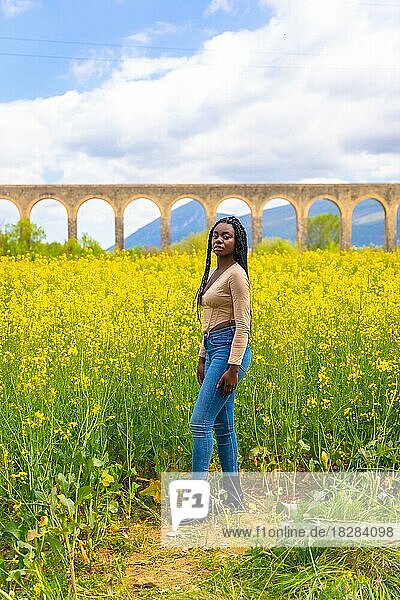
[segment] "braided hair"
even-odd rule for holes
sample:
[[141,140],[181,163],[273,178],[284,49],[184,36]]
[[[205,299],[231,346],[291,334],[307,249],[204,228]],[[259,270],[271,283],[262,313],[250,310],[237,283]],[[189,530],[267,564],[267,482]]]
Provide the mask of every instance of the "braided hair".
[[201,282],[194,298],[193,305],[197,298],[197,305],[196,309],[198,321],[200,321],[199,313],[201,304],[202,296],[207,283],[210,269],[211,261],[212,235],[216,226],[221,223],[226,223],[233,226],[235,234],[235,241],[234,258],[245,271],[248,277],[247,254],[248,250],[247,241],[247,236],[246,231],[240,220],[237,217],[233,216],[224,217],[220,219],[214,224],[209,233],[205,268]]

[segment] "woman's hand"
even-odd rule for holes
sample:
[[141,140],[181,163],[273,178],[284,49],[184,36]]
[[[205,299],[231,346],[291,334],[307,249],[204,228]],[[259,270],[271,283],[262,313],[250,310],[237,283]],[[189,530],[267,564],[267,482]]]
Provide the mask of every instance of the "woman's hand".
[[205,363],[205,358],[201,357],[199,357],[197,369],[197,373],[196,373],[198,382],[201,386],[202,384],[204,379]]
[[236,387],[238,383],[238,369],[239,369],[238,365],[230,365],[227,371],[225,371],[217,383],[217,387],[223,386],[222,392],[222,396],[225,397],[231,394]]

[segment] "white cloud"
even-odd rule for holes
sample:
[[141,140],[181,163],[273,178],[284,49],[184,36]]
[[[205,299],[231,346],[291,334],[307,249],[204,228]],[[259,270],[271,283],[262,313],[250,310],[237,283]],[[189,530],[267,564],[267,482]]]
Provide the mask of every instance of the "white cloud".
[[256,31],[226,32],[207,41],[203,50],[191,57],[132,57],[129,50],[105,81],[90,92],[71,91],[58,97],[0,104],[0,183],[37,183],[46,181],[47,173],[61,173],[59,183],[132,183],[351,181],[393,181],[399,179],[400,165],[398,140],[400,71],[394,58],[400,54],[400,43],[394,9],[389,7],[361,6],[356,3],[333,3],[331,9],[310,0],[289,4],[270,0],[275,16]]
[[179,31],[184,31],[191,27],[187,24],[180,26],[175,25],[175,24],[163,21],[157,21],[154,26],[145,29],[139,32],[132,34],[125,39],[129,42],[133,42],[141,44],[149,44],[156,38],[176,33]]
[[72,76],[78,83],[84,83],[95,78],[104,78],[112,69],[114,58],[114,52],[110,49],[106,49],[101,51],[91,50],[91,57],[86,60],[81,60],[73,59],[70,64],[69,72],[69,76]]
[[34,4],[33,0],[0,0],[0,4],[2,12],[7,16],[15,16],[23,13],[32,8]]
[[215,13],[220,11],[224,12],[229,13],[233,12],[235,5],[235,0],[211,0],[204,12],[204,15],[207,16]]

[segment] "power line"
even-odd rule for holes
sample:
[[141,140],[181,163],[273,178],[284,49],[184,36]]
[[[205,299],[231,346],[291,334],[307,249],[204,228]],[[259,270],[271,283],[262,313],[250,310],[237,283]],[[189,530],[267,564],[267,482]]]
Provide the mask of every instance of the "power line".
[[[395,66],[385,65],[357,65],[353,66],[335,65],[260,65],[225,63],[216,64],[216,63],[195,62],[191,66],[223,67],[262,69],[320,69],[357,70],[387,70],[391,71],[396,70],[400,70],[400,65]],[[55,59],[58,60],[69,60],[119,63],[124,59],[88,57],[83,57],[60,55],[51,55],[27,53],[22,53],[0,52],[0,56],[5,56],[29,58]],[[139,62],[154,63],[159,57],[153,59],[138,57],[130,57],[125,60],[134,60]],[[160,57],[174,59],[175,57]]]
[[99,62],[113,62],[117,63],[121,62],[121,59],[106,58],[78,57],[74,56],[50,55],[38,54],[24,53],[20,53],[0,52],[0,56],[24,57],[35,58],[55,59],[68,60],[92,61]]
[[127,48],[153,49],[160,50],[168,50],[188,52],[195,52],[199,51],[199,48],[190,48],[167,46],[160,46],[140,44],[120,44],[105,42],[77,41],[79,40],[60,40],[37,38],[7,36],[0,36],[0,40],[36,42],[43,43],[53,43],[67,45],[93,46],[98,47]]
[[[163,46],[139,44],[119,44],[104,42],[98,42],[71,40],[59,40],[40,38],[5,36],[0,36],[0,40],[9,41],[20,41],[40,43],[46,43],[66,45],[75,45],[93,47],[105,47],[127,49],[131,48],[138,49],[143,49],[187,52],[210,53],[214,51],[212,49],[204,48],[194,48],[170,46]],[[290,56],[318,56],[339,57],[346,58],[346,55],[341,55],[328,53],[308,52],[298,52],[266,51],[253,50],[251,54],[262,55],[272,55],[277,56],[281,55]],[[38,55],[36,56],[50,57],[49,55]],[[100,60],[118,60],[116,59],[97,59]],[[87,60],[82,58],[77,57],[78,60]],[[305,1],[315,1],[313,0],[302,0]],[[12,54],[17,56],[22,54]],[[28,53],[23,55],[29,56]],[[64,58],[62,55],[60,58]]]

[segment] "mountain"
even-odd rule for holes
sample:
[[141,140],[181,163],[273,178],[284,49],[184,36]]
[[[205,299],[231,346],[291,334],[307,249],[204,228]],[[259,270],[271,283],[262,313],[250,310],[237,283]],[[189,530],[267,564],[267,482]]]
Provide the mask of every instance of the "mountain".
[[[352,237],[352,245],[359,247],[372,244],[378,246],[384,246],[384,212],[382,206],[372,199],[368,199],[358,204],[353,214]],[[206,228],[206,223],[204,211],[200,204],[194,200],[172,211],[170,232],[172,244],[189,235],[202,231]],[[296,238],[296,223],[294,210],[291,205],[287,204],[263,210],[263,237],[281,237],[294,242]],[[125,249],[137,246],[146,246],[161,247],[160,218],[157,218],[125,238]],[[332,203],[326,200],[320,200],[311,207],[309,216],[334,212],[339,213]],[[247,231],[249,244],[251,247],[251,222],[250,213],[239,217]],[[217,213],[217,219],[227,215],[223,213]],[[115,247],[112,246],[106,250],[111,250]]]

